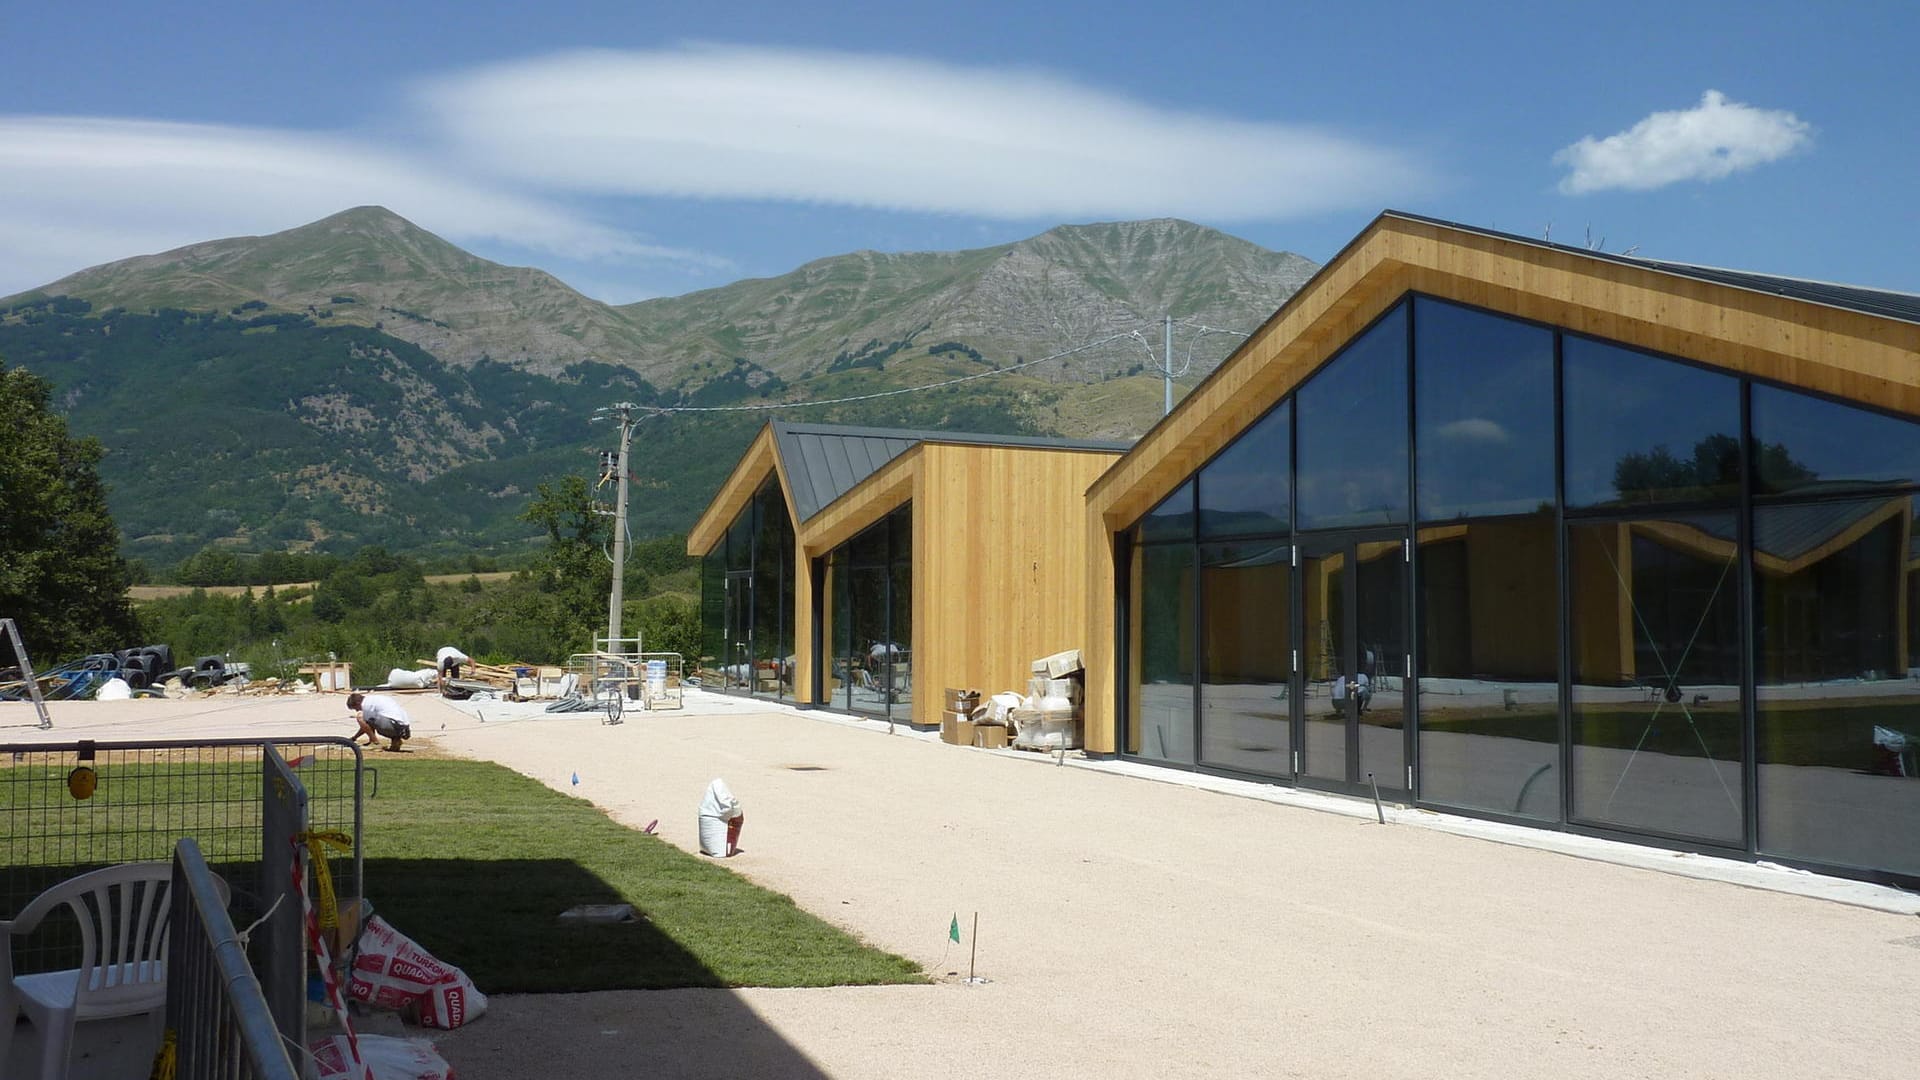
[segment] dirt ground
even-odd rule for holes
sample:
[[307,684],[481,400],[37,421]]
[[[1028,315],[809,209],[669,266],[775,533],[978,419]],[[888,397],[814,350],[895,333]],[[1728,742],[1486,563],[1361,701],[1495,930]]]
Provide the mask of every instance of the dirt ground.
[[[1369,1077],[1911,1077],[1920,1058],[1920,918],[1411,826],[1233,796],[1015,753],[953,748],[928,739],[750,703],[692,695],[687,711],[632,715],[615,727],[584,715],[531,718],[523,707],[479,703],[476,714],[430,698],[408,699],[417,735],[437,752],[498,762],[596,803],[631,826],[657,818],[668,841],[695,850],[697,801],[709,779],[726,778],[749,816],[734,869],[878,946],[915,958],[938,978],[935,986],[498,996],[479,1022],[432,1038],[465,1080],[530,1077]],[[217,711],[204,701],[63,705],[52,733],[34,732],[20,707],[0,706],[0,739],[258,734],[278,737],[348,729],[338,698],[272,698]],[[1646,866],[1693,858],[1643,852]],[[964,980],[975,945],[980,985]],[[947,940],[957,914],[965,941]]]

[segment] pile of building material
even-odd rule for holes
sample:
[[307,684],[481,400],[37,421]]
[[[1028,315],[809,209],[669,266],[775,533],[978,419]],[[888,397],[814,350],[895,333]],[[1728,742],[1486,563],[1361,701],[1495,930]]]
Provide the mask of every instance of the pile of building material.
[[[461,665],[459,678],[448,681],[449,696],[465,697],[477,693],[491,693],[510,701],[552,699],[564,697],[575,691],[578,682],[557,666],[530,665],[522,663],[500,665],[484,664],[476,661]],[[435,667],[431,661],[417,661],[431,673]]]
[[983,701],[980,690],[947,688],[941,727],[942,740],[952,744],[991,748],[1007,747],[1043,751],[1075,749],[1081,746],[1081,711],[1084,675],[1079,650],[1070,650],[1034,661],[1026,694],[1000,692]]
[[1076,749],[1081,746],[1081,712],[1084,695],[1084,672],[1079,650],[1074,649],[1033,661],[1026,703],[1012,712],[1014,735],[1012,743],[1015,748],[1044,751]]
[[[981,692],[974,689],[946,688],[941,727],[941,740],[956,745],[1006,746],[1006,727],[986,722],[981,704]],[[998,736],[982,734],[990,729]]]

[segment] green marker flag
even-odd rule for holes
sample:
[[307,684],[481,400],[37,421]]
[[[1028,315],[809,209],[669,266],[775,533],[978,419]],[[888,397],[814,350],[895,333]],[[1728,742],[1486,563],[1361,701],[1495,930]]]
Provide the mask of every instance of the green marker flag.
[[961,942],[961,933],[956,913],[953,918],[950,926],[949,937],[952,942],[957,943]]

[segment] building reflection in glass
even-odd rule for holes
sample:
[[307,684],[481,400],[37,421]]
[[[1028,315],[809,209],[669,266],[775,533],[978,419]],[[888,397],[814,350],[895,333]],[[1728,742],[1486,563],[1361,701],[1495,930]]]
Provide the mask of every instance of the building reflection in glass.
[[1913,499],[1902,497],[1759,508],[1755,510],[1754,555],[1759,850],[1767,854],[1920,874],[1920,681],[1915,678],[1916,589],[1920,589],[1920,551],[1916,551]]

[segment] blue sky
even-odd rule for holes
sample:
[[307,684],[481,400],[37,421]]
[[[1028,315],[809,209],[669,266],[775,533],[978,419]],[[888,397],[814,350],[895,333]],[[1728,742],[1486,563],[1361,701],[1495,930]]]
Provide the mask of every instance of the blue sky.
[[213,237],[278,231],[360,203],[379,202],[489,259],[542,267],[595,297],[620,302],[766,276],[845,250],[949,250],[1011,241],[1064,222],[1179,216],[1324,262],[1385,207],[1616,251],[1918,292],[1920,78],[1905,46],[1920,40],[1920,6],[1910,4],[1130,4],[806,5],[742,2],[719,5],[332,2],[298,9],[211,1],[191,5],[93,4],[82,18],[48,4],[15,7],[0,46],[0,295],[91,265]]

